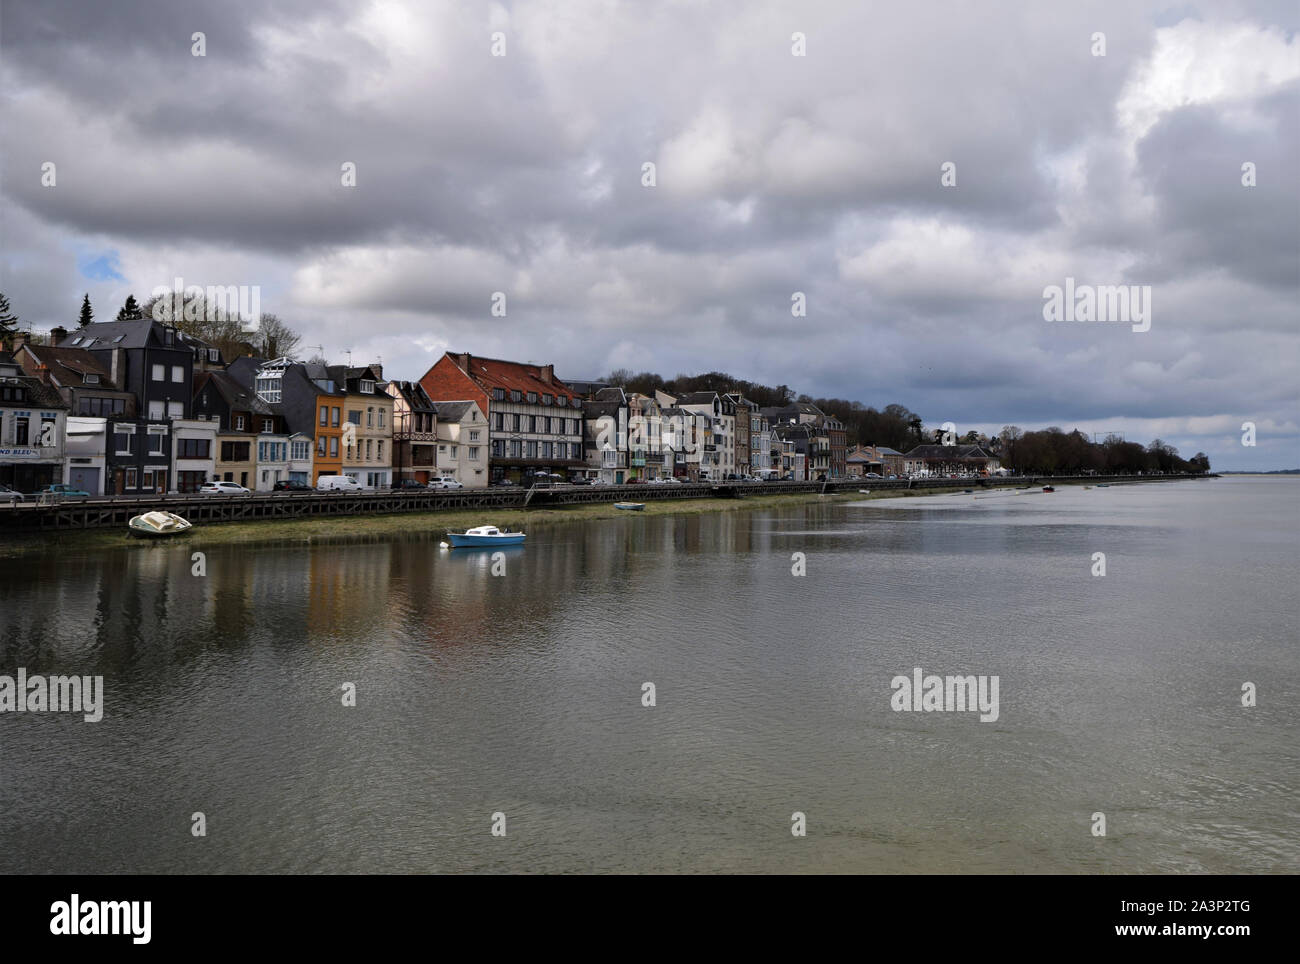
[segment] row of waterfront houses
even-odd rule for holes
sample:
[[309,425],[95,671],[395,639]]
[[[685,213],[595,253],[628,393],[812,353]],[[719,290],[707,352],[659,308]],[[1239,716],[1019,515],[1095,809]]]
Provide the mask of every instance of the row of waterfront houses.
[[[848,449],[844,423],[810,403],[762,409],[738,393],[639,394],[614,385],[559,379],[554,367],[445,352],[418,381],[385,380],[381,364],[351,366],[247,356],[228,362],[217,349],[164,322],[144,319],[92,324],[72,332],[56,327],[43,345],[16,335],[10,353],[0,353],[0,482],[25,493],[60,481],[92,494],[192,493],[208,480],[234,481],[254,491],[268,491],[286,479],[314,485],[321,475],[347,475],[370,489],[449,476],[469,488],[507,481],[594,478],[613,484],[669,478],[693,481],[749,477],[807,480],[939,471],[956,457],[949,446],[936,456],[859,446]],[[964,470],[983,461],[984,472],[997,464],[977,451],[959,460]]]

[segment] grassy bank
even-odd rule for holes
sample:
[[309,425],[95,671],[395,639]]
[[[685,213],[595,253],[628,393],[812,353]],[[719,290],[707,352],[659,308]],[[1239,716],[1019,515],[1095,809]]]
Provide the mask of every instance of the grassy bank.
[[688,515],[709,512],[748,510],[884,498],[921,497],[961,492],[961,487],[923,490],[884,490],[864,495],[856,491],[822,495],[809,493],[750,496],[740,499],[693,499],[650,501],[640,514],[614,509],[612,502],[527,509],[482,509],[259,521],[194,527],[190,533],[173,539],[149,540],[131,536],[125,529],[72,530],[14,535],[0,542],[0,558],[58,551],[67,552],[125,547],[146,549],[160,541],[166,544],[182,543],[197,548],[225,545],[340,543],[389,537],[406,533],[460,529],[485,524],[530,530],[556,523],[621,519],[658,515]]

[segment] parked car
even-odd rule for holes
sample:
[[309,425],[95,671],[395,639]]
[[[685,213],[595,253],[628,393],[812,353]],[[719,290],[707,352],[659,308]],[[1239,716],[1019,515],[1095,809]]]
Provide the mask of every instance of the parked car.
[[23,501],[25,497],[23,494],[5,484],[0,484],[0,503],[5,503],[14,504]]
[[299,480],[282,480],[275,481],[273,487],[273,491],[313,491],[311,486],[306,483]]
[[817,474],[816,481],[823,482],[827,481],[827,476],[825,472]]
[[867,478],[878,479],[883,477],[879,473],[869,472],[862,477]]
[[634,484],[644,484],[645,480],[638,477],[634,478],[627,479],[625,484],[631,485]]
[[[507,487],[516,485],[516,483],[507,478],[502,478],[489,483],[493,487]],[[432,488],[432,482],[430,484]]]
[[66,483],[52,483],[37,491],[36,496],[53,495],[61,498],[82,499],[88,499],[91,495],[86,491],[78,489]]
[[315,486],[317,491],[326,492],[361,492],[365,489],[356,479],[345,475],[320,475]]
[[463,483],[450,476],[444,476],[442,477],[436,477],[428,481],[427,488],[447,490],[458,489],[464,488]]
[[235,496],[240,495],[251,496],[251,491],[245,486],[229,481],[214,481],[201,485],[198,491],[202,494]]
[[396,490],[424,490],[428,486],[414,479],[403,479],[393,483],[392,488]]
[[593,477],[590,481],[590,485],[605,485],[609,484],[606,480],[600,477]]

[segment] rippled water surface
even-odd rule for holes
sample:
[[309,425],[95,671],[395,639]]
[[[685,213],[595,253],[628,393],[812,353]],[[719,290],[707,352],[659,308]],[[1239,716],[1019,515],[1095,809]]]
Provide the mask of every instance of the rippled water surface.
[[[639,516],[532,527],[527,548],[507,552],[500,577],[488,552],[439,550],[440,532],[418,531],[372,541],[285,547],[209,546],[206,577],[192,576],[190,553],[205,546],[199,529],[184,543],[0,560],[0,672],[102,674],[107,695],[101,723],[66,714],[0,714],[0,872],[856,871],[911,872],[1297,872],[1300,533],[1300,479],[1239,478],[988,498],[945,496],[679,516]],[[890,679],[921,666],[926,673],[999,676],[1000,719],[982,724],[974,714],[893,712]],[[790,835],[792,812],[807,814],[807,837]],[[1258,706],[1242,708],[1241,685],[1258,686]],[[208,836],[191,836],[191,813],[203,812]],[[1092,813],[1106,813],[1107,836],[1090,834]],[[342,706],[342,683],[356,683],[357,707]],[[489,833],[494,812],[506,814],[506,837]],[[644,682],[656,684],[657,706],[641,706]],[[1093,577],[1093,553],[1106,553],[1107,576]],[[808,575],[791,575],[802,552]]]

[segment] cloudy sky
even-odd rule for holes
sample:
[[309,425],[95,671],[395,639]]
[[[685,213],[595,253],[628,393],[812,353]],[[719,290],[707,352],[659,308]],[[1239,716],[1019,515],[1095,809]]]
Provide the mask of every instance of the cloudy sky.
[[[1300,467],[1300,45],[1295,2],[1112,3],[466,2],[0,0],[3,103],[0,285],[23,320],[38,330],[74,323],[83,291],[107,321],[131,291],[141,300],[160,284],[260,285],[263,311],[274,311],[333,359],[382,360],[388,377],[417,378],[444,349],[547,363],[569,377],[594,378],[618,366],[671,374],[716,369],[818,395],[909,405],[928,421],[993,431],[1006,424],[1120,431],[1141,442],[1158,436],[1231,469]],[[1150,285],[1151,326],[1043,319],[1045,288],[1076,285]],[[1241,445],[1244,421],[1256,423],[1258,446]],[[490,313],[496,291],[506,293],[506,317]],[[791,315],[793,293],[805,294],[807,316]],[[343,164],[355,164],[356,186],[343,185]],[[955,186],[940,183],[944,163],[954,164]],[[45,163],[54,162],[55,185],[41,184]]]

